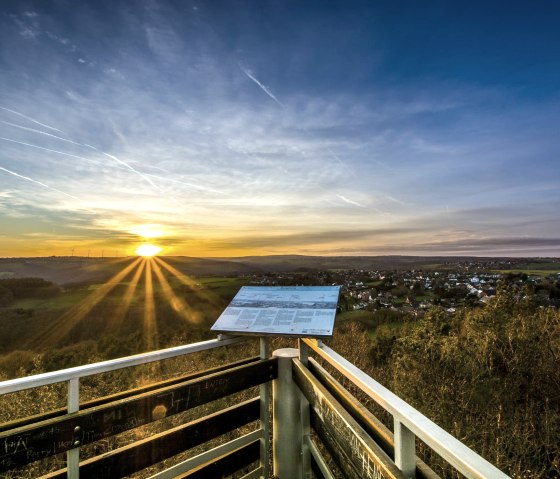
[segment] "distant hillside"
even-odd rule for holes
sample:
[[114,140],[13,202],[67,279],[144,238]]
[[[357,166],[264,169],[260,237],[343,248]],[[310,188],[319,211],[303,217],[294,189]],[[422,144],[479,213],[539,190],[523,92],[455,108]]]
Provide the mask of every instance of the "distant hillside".
[[[475,263],[490,266],[492,262],[509,262],[517,268],[530,267],[534,268],[547,266],[546,259],[524,258],[504,258],[393,256],[314,256],[292,255],[276,255],[272,256],[256,256],[221,258],[198,258],[178,256],[161,257],[169,264],[184,274],[199,276],[211,275],[232,276],[243,274],[260,274],[268,272],[312,272],[324,270],[339,270],[356,269],[379,270],[438,269],[455,268],[458,263]],[[39,258],[0,258],[0,277],[39,277],[58,284],[101,282],[111,278],[136,257],[120,258],[46,257]],[[558,260],[554,258],[555,269]]]
[[395,256],[313,256],[291,255],[278,255],[276,256],[252,256],[233,258],[222,258],[222,260],[248,265],[252,265],[263,271],[280,272],[286,272],[346,269],[395,270],[428,268],[436,265],[453,264],[464,261],[474,261],[478,258],[470,257],[445,257]]
[[[90,283],[106,281],[116,274],[133,261],[136,257],[122,258],[108,258],[58,257],[47,257],[45,258],[0,258],[0,277],[36,277],[45,279],[61,285],[76,283]],[[190,275],[221,275],[226,276],[231,275],[248,274],[261,271],[256,265],[240,263],[221,259],[211,259],[180,257],[164,257],[165,261],[181,272]]]

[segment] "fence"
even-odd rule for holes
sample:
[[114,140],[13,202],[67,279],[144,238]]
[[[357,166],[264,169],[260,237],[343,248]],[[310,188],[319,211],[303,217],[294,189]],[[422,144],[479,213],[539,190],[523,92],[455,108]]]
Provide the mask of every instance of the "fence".
[[[467,478],[503,478],[507,476],[321,342],[309,339],[299,340],[299,348],[280,349],[270,354],[268,340],[260,338],[260,357],[248,358],[205,371],[158,383],[87,402],[80,402],[80,378],[239,343],[243,337],[220,337],[214,340],[8,381],[0,383],[0,394],[7,394],[31,388],[63,382],[68,384],[67,407],[29,418],[19,419],[0,426],[0,474],[55,454],[66,453],[66,467],[47,474],[44,478],[114,478],[128,476],[240,427],[257,422],[257,429],[151,475],[152,479],[241,476],[245,479],[276,476],[281,479],[346,477],[353,478],[417,478],[432,479],[439,477],[415,455],[416,436]],[[90,444],[182,412],[258,385],[261,395],[80,462],[80,449]],[[353,383],[394,417],[394,434],[384,426],[327,372],[310,354],[329,365]]]

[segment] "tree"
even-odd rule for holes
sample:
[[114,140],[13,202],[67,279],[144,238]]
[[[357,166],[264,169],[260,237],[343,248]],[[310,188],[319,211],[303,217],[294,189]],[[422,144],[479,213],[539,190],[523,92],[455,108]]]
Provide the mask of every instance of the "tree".
[[0,285],[0,307],[4,307],[8,305],[13,301],[14,297],[12,292],[10,289],[3,287],[5,286]]

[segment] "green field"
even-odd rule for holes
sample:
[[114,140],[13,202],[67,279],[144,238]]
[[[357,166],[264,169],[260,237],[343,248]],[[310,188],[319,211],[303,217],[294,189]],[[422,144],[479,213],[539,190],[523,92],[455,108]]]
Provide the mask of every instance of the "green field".
[[11,309],[18,308],[44,310],[57,310],[57,311],[70,309],[73,306],[84,300],[92,292],[86,288],[83,289],[68,291],[51,298],[28,298],[16,300],[10,304],[8,308],[0,308],[0,312],[3,309]]
[[366,321],[372,318],[372,312],[365,310],[356,310],[352,311],[346,311],[336,314],[336,321],[340,322],[353,321]]
[[492,270],[498,273],[505,274],[511,273],[514,274],[526,274],[532,276],[546,277],[552,274],[556,274],[560,273],[560,268],[558,268],[558,263],[553,263],[556,265],[556,269],[540,269],[520,268],[512,269],[496,270]]

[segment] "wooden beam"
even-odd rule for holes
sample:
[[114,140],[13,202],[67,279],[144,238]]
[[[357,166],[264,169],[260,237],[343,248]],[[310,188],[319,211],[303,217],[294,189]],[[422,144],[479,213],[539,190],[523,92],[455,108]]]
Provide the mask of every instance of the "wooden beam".
[[323,434],[327,432],[335,441],[349,461],[358,472],[358,477],[366,479],[403,479],[402,474],[394,463],[380,447],[364,430],[341,405],[298,359],[294,359],[293,363],[294,367],[293,372],[295,381],[309,402],[315,414],[315,425],[319,424]]
[[6,471],[82,445],[97,441],[171,415],[179,413],[200,405],[266,382],[276,377],[277,372],[276,359],[267,359],[160,389],[49,420],[0,433],[0,471]]
[[[314,359],[310,357],[309,362],[309,369],[317,378],[321,383],[364,429],[381,447],[387,454],[390,458],[394,459],[394,446],[393,433],[364,406]],[[416,477],[419,479],[441,479],[426,463],[424,463],[420,458],[416,458]]]
[[[260,411],[259,398],[257,397],[186,424],[182,425],[145,439],[95,457],[80,463],[80,479],[109,479],[127,476],[221,435],[258,419]],[[61,469],[45,476],[41,479],[66,479],[66,469]]]
[[255,441],[230,453],[226,454],[195,469],[177,477],[176,479],[197,479],[220,478],[234,473],[245,467],[249,466],[250,464],[259,460],[260,441]]

